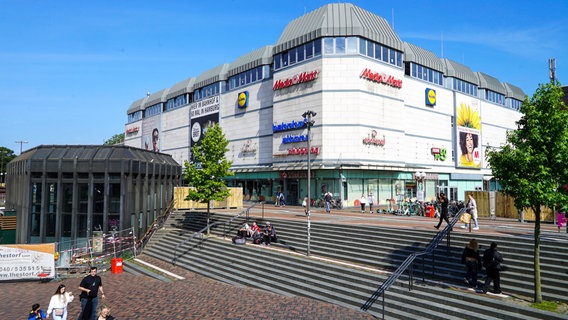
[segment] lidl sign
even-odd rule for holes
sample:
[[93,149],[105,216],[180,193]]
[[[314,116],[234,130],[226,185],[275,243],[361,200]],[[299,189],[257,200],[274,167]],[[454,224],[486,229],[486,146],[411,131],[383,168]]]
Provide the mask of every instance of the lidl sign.
[[432,107],[436,105],[436,91],[432,89],[428,88],[425,91],[425,104],[428,106],[432,106]]

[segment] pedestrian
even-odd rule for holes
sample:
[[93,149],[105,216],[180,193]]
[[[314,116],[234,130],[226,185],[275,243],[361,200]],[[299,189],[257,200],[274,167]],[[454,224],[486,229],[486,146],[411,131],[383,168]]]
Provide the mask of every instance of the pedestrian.
[[[472,194],[468,194],[468,202],[466,206],[466,212],[470,214],[471,214],[471,220],[473,220],[473,230],[479,230],[478,221],[478,214],[476,202]],[[468,222],[463,226],[460,227],[465,229],[469,227],[469,226]]]
[[438,230],[441,225],[443,220],[445,220],[448,225],[451,225],[448,216],[448,199],[444,193],[440,193],[438,197],[438,201],[440,202],[441,206],[441,211],[438,225],[434,226]]
[[79,288],[81,292],[80,296],[81,306],[81,312],[77,320],[95,320],[96,316],[96,312],[98,304],[98,291],[101,290],[101,298],[106,299],[103,287],[102,280],[97,274],[97,266],[92,266],[88,275],[82,279]]
[[276,231],[274,227],[270,222],[266,222],[266,226],[263,235],[263,245],[267,246],[271,246],[271,242],[276,242],[277,238]]
[[331,192],[327,191],[324,197],[325,203],[326,214],[331,212],[331,202],[333,198]]
[[365,194],[362,194],[360,199],[361,211],[361,212],[365,212],[366,203],[367,201],[364,195]]
[[478,280],[478,271],[481,270],[482,266],[481,256],[480,256],[478,243],[476,239],[471,239],[464,249],[461,259],[462,264],[466,264],[466,274],[464,280],[470,287],[476,289],[478,286],[477,278]]
[[52,296],[50,300],[49,305],[47,309],[47,318],[49,318],[49,315],[52,314],[54,320],[67,320],[67,305],[74,300],[74,296],[73,296],[72,292],[67,292],[65,284],[60,284],[55,292]]
[[483,255],[483,265],[486,269],[486,279],[484,284],[483,291],[485,293],[488,291],[490,283],[493,282],[493,293],[498,294],[502,293],[500,285],[500,272],[502,268],[503,258],[501,254],[497,249],[497,242],[492,242],[489,249],[486,249]]
[[368,200],[370,213],[373,213],[373,207],[375,200],[373,193],[371,192],[368,197]]
[[104,307],[101,307],[98,313],[98,315],[97,320],[114,320],[114,318],[110,313],[110,308],[106,306],[102,306]]
[[40,310],[40,305],[36,303],[37,304],[32,305],[31,311],[30,311],[28,316],[28,320],[35,320],[46,319],[46,314],[41,308]]

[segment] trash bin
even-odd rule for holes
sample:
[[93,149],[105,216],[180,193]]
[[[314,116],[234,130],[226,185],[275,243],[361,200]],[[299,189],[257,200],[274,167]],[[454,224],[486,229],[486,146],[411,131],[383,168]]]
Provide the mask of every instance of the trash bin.
[[111,261],[111,273],[115,274],[122,273],[123,271],[123,259],[121,258],[112,258]]
[[435,215],[435,211],[434,206],[430,206],[432,205],[426,207],[426,217],[434,217]]

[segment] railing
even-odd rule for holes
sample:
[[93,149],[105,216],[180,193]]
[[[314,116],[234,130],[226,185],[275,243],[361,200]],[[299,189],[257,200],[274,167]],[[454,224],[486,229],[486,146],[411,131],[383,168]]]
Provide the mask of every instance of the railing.
[[361,308],[361,310],[366,311],[375,303],[378,298],[382,296],[382,317],[384,320],[385,304],[385,293],[395,281],[399,279],[408,268],[409,271],[409,292],[413,287],[413,264],[417,257],[422,257],[422,280],[425,281],[425,264],[424,259],[427,254],[432,254],[432,275],[435,275],[435,256],[433,253],[443,238],[447,236],[447,249],[449,254],[450,244],[450,232],[461,216],[466,211],[465,207],[457,213],[451,221],[442,231],[438,232],[435,238],[429,244],[424,251],[410,254],[405,260],[383,283],[370,297]]
[[180,256],[178,253],[179,248],[194,239],[199,236],[199,237],[203,238],[203,233],[207,230],[211,229],[215,226],[223,224],[223,237],[225,237],[227,233],[227,225],[229,225],[236,219],[245,214],[247,222],[249,217],[250,210],[259,204],[262,204],[264,211],[264,202],[257,202],[240,212],[236,215],[227,221],[219,221],[209,224],[203,228],[198,231],[194,233],[186,239],[178,244],[175,248],[174,252],[174,256],[172,260],[172,264],[176,265],[175,264],[177,260]]
[[143,249],[144,246],[154,233],[157,230],[162,227],[165,222],[168,218],[171,213],[174,209],[175,201],[176,200],[172,198],[172,199],[166,208],[161,216],[158,216],[156,220],[154,220],[153,224],[139,240],[138,242],[139,250]]

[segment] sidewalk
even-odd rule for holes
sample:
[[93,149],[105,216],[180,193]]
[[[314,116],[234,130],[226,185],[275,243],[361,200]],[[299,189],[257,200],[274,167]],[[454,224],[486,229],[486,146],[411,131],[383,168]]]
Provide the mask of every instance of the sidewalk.
[[[434,226],[438,223],[439,219],[419,216],[398,216],[391,214],[363,213],[357,208],[347,208],[340,210],[332,210],[330,214],[326,213],[324,208],[311,208],[310,222],[338,223],[341,224],[364,225],[379,226],[397,228],[407,228],[427,230],[437,232]],[[471,231],[472,234],[490,234],[500,236],[526,236],[533,235],[535,226],[534,222],[521,222],[515,219],[497,218],[495,221],[488,218],[479,218],[479,230]],[[250,210],[250,215],[254,217],[262,217],[266,220],[271,219],[285,219],[299,221],[307,221],[307,217],[304,212],[304,208],[300,206],[291,206],[277,207],[272,204],[264,204],[264,206],[258,204],[256,207]],[[553,223],[541,223],[541,236],[546,237],[550,236],[556,239],[568,241],[568,234],[565,227],[558,232],[558,228]],[[245,203],[244,209],[215,209],[215,212],[221,212],[233,214],[237,214],[254,203]],[[455,225],[454,232],[461,233],[470,233],[469,229],[465,229],[459,228],[463,223],[459,222]],[[442,228],[447,224],[443,221]]]

